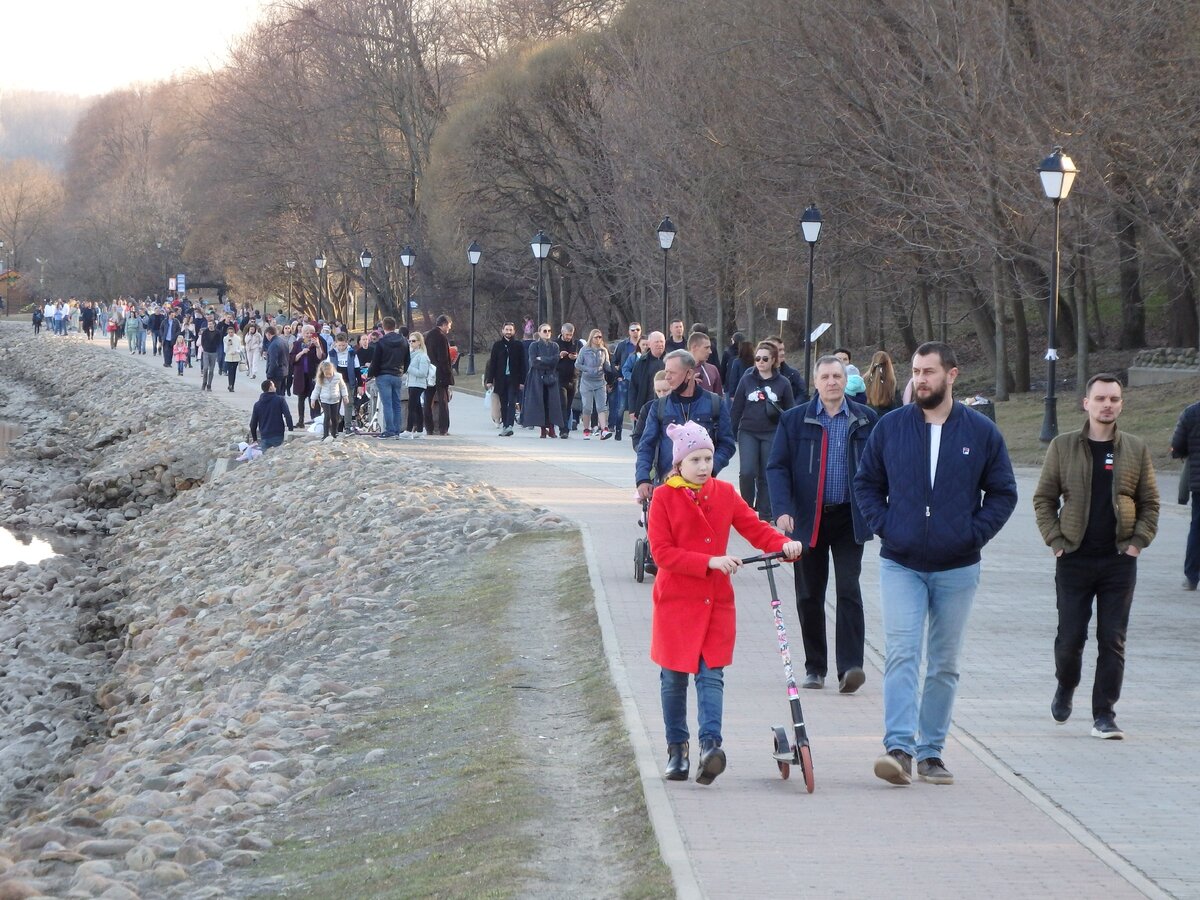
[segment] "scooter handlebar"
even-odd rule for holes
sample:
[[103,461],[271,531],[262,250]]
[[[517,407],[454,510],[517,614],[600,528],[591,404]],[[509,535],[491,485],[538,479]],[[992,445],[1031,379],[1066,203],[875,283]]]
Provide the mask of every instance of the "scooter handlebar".
[[742,564],[746,565],[778,559],[785,559],[785,554],[781,551],[771,553],[761,554],[741,559]]

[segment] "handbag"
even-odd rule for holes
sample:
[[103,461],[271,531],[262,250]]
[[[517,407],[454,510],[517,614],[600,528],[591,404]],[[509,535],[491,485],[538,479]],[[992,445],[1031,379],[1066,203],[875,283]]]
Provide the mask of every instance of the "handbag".
[[430,363],[426,383],[426,387],[433,388],[437,386],[437,380],[438,372],[437,368],[434,364]]

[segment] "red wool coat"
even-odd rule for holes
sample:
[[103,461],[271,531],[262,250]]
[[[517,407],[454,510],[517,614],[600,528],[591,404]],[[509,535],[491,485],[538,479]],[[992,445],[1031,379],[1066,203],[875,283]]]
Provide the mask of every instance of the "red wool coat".
[[731,664],[737,627],[733,587],[728,575],[707,567],[710,557],[726,555],[731,527],[735,529],[753,545],[767,552],[781,551],[788,538],[761,520],[730,484],[711,477],[698,492],[698,502],[694,502],[685,489],[662,485],[654,491],[648,527],[651,552],[658,569],[653,590],[651,659],[664,668],[680,672],[697,673],[701,656],[711,669]]

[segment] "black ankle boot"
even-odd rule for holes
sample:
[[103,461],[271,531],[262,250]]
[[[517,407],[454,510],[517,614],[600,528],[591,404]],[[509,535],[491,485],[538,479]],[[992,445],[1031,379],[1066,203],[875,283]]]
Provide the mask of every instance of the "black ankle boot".
[[686,741],[682,743],[673,743],[668,745],[668,761],[665,773],[666,780],[687,780],[690,766],[689,759],[689,745]]
[[726,757],[719,744],[711,739],[702,739],[701,744],[702,753],[699,761],[696,779],[697,784],[707,785],[711,782],[726,769]]

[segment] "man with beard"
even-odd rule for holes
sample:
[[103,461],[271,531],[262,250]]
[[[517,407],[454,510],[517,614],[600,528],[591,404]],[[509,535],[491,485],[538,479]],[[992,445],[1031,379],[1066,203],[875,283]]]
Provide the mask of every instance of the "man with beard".
[[514,436],[515,404],[520,392],[523,388],[526,369],[526,358],[524,345],[515,338],[515,324],[510,322],[502,326],[502,337],[493,343],[485,372],[485,383],[487,388],[493,390],[499,399],[502,425],[500,436]]
[[[928,342],[918,347],[912,362],[915,402],[882,418],[873,426],[852,487],[870,531],[881,537],[880,596],[886,652],[883,685],[885,753],[875,761],[874,775],[897,786],[911,784],[914,756],[920,779],[936,784],[953,784],[953,777],[941,760],[959,679],[958,659],[979,578],[981,549],[1007,521],[1016,505],[1016,482],[1003,438],[993,421],[953,400],[951,390],[958,373],[954,352],[942,342]],[[928,634],[924,688],[918,689],[923,639]]]
[[1160,506],[1153,464],[1145,441],[1118,430],[1116,422],[1122,408],[1122,388],[1115,375],[1100,373],[1088,379],[1083,405],[1088,417],[1081,430],[1059,435],[1050,444],[1033,501],[1039,531],[1056,558],[1058,628],[1054,649],[1057,688],[1050,706],[1053,719],[1065,724],[1072,710],[1073,692],[1081,680],[1082,657],[1095,600],[1098,655],[1091,701],[1093,738],[1122,739],[1124,735],[1116,723],[1114,707],[1121,693],[1125,659],[1125,639],[1136,580],[1137,558],[1155,537]]

